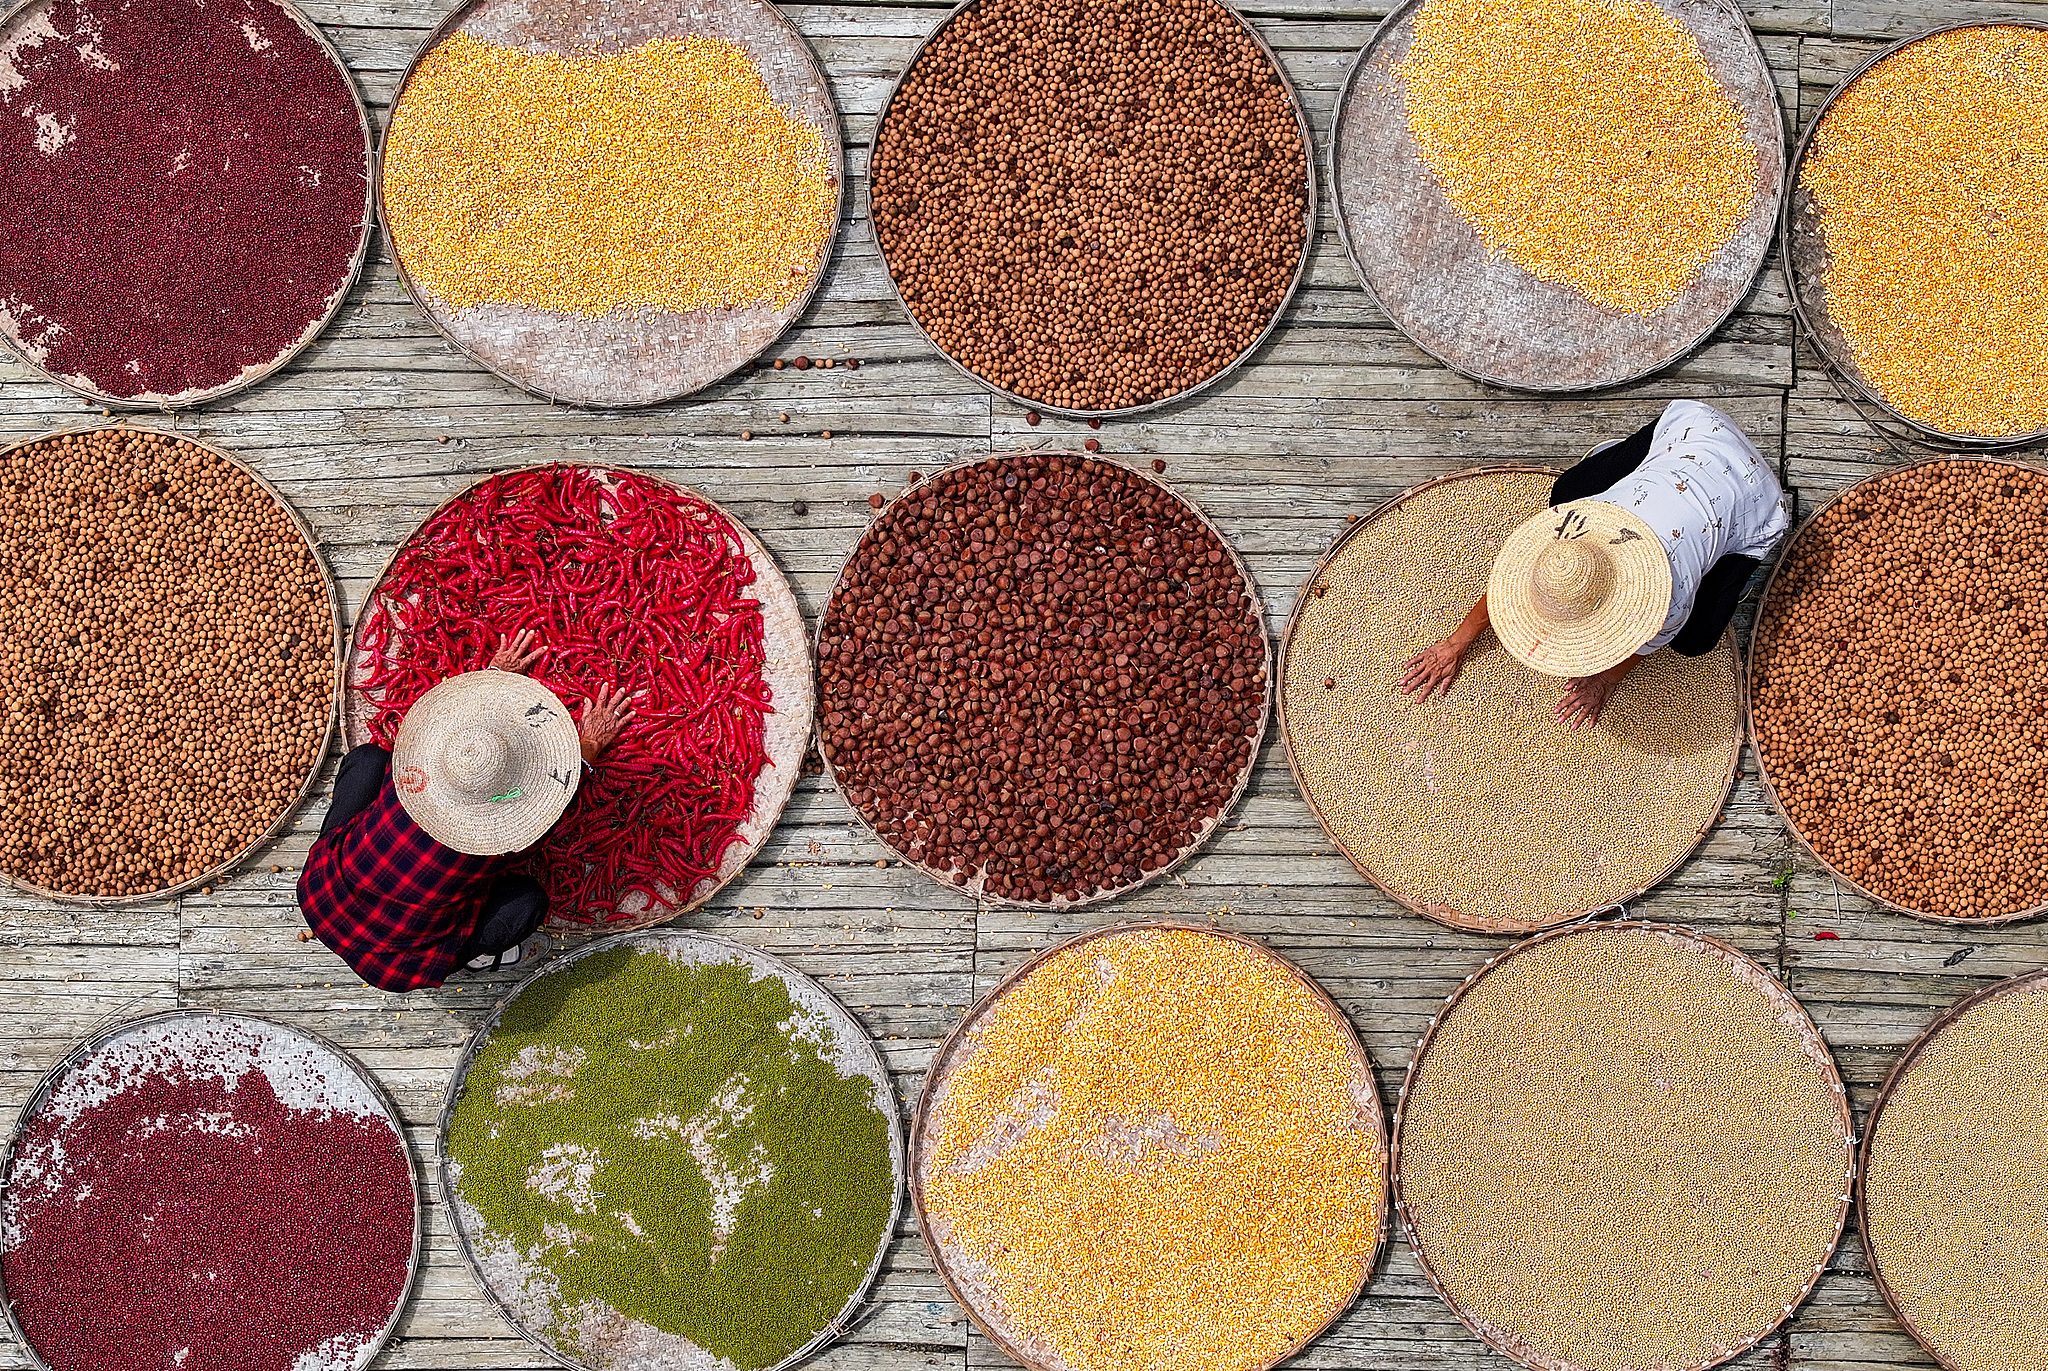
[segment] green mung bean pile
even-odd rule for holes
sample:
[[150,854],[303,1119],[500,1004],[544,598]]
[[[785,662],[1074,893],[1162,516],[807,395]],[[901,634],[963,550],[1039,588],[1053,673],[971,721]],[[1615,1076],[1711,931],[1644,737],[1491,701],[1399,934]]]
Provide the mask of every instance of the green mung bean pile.
[[710,1356],[745,1371],[773,1366],[802,1349],[843,1314],[862,1289],[891,1227],[897,1196],[893,1106],[868,1046],[814,988],[712,940],[659,934],[577,959],[530,982],[510,1001],[475,1052],[445,1130],[456,1215],[470,1239],[481,1277],[528,1332],[588,1367],[697,1368]]

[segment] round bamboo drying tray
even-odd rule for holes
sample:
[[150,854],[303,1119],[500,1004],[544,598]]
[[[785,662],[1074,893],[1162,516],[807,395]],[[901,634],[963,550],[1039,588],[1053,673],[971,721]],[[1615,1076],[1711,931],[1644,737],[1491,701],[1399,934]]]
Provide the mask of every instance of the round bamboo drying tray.
[[[1614,898],[1536,924],[1493,917],[1424,902],[1399,889],[1351,851],[1332,824],[1302,768],[1289,722],[1285,680],[1297,624],[1311,593],[1348,543],[1410,498],[1435,488],[1483,476],[1518,474],[1557,476],[1555,469],[1529,464],[1506,464],[1472,469],[1431,479],[1393,497],[1341,533],[1304,580],[1283,630],[1279,669],[1274,683],[1280,732],[1295,785],[1328,838],[1358,872],[1403,908],[1449,927],[1483,933],[1519,935],[1580,920],[1602,910],[1620,908],[1670,878],[1697,850],[1725,807],[1738,770],[1743,741],[1740,731],[1732,738],[1716,804],[1678,855],[1646,882],[1617,893]],[[1743,709],[1740,719],[1746,719],[1747,690],[1731,628],[1716,651],[1726,650],[1733,660]]]
[[1292,962],[1255,939],[1215,927],[1168,920],[1137,920],[1117,923],[1067,938],[1029,958],[983,995],[945,1037],[932,1057],[912,1117],[909,1154],[911,1200],[935,1267],[951,1297],[979,1331],[1016,1362],[1032,1371],[1063,1371],[1058,1359],[1032,1353],[999,1318],[972,1299],[945,1244],[932,1241],[933,1225],[926,1210],[923,1189],[924,1158],[935,1096],[973,1048],[968,1035],[1011,988],[1055,956],[1091,941],[1137,931],[1177,931],[1198,933],[1246,946],[1281,965],[1331,1017],[1348,1038],[1354,1070],[1353,1092],[1362,1112],[1372,1120],[1379,1149],[1383,1187],[1376,1203],[1376,1238],[1356,1290],[1327,1320],[1253,1371],[1270,1371],[1319,1339],[1342,1318],[1368,1284],[1386,1248],[1389,1219],[1386,1183],[1392,1179],[1388,1130],[1369,1058],[1347,1016],[1314,979]]
[[1843,1082],[1824,1038],[1799,1001],[1769,971],[1729,943],[1683,926],[1642,919],[1622,919],[1607,921],[1590,920],[1545,931],[1495,954],[1451,992],[1418,1042],[1401,1087],[1390,1142],[1390,1172],[1394,1205],[1425,1278],[1449,1310],[1489,1349],[1536,1371],[1583,1371],[1571,1363],[1543,1357],[1519,1346],[1512,1334],[1473,1317],[1453,1297],[1434,1268],[1401,1187],[1401,1135],[1418,1070],[1440,1030],[1474,985],[1504,961],[1551,942],[1599,930],[1638,929],[1693,943],[1722,955],[1781,1009],[1782,1021],[1796,1030],[1808,1056],[1824,1067],[1834,1095],[1844,1158],[1842,1190],[1833,1235],[1809,1279],[1780,1316],[1724,1356],[1686,1370],[1705,1371],[1733,1359],[1775,1332],[1814,1291],[1846,1228],[1858,1168],[1853,1116]]
[[1895,1090],[1925,1048],[1968,1011],[1988,1001],[2048,983],[2048,969],[2009,978],[1973,992],[1945,1010],[1911,1042],[1888,1073],[1867,1115],[1868,1121],[1859,1152],[1854,1194],[1859,1236],[1870,1265],[1871,1278],[1894,1318],[1943,1371],[1970,1371],[1936,1348],[1903,1306],[1892,1284],[1885,1276],[1871,1238],[1865,1194],[1872,1150],[1882,1115]]
[[606,409],[645,408],[690,395],[731,376],[770,348],[805,311],[822,285],[836,247],[845,207],[845,166],[841,127],[828,83],[805,39],[770,0],[612,0],[591,7],[568,0],[467,0],[447,15],[422,42],[404,71],[391,103],[395,113],[420,62],[446,38],[460,31],[482,41],[564,56],[618,52],[654,39],[702,34],[744,47],[776,104],[823,130],[835,195],[832,226],[802,294],[780,309],[756,302],[733,308],[673,312],[644,308],[594,319],[500,302],[454,311],[435,301],[410,274],[377,177],[376,205],[400,280],[416,306],[464,357],[522,390],[551,403]]
[[[1924,446],[1963,450],[1991,450],[2022,447],[2048,439],[2048,428],[2019,436],[2001,437],[1949,433],[1907,416],[1888,402],[1864,377],[1855,363],[1851,347],[1828,313],[1824,278],[1830,259],[1814,199],[1799,182],[1814,135],[1843,91],[1881,62],[1920,41],[1960,29],[1997,26],[2025,27],[2048,31],[2048,21],[2008,18],[1988,18],[1934,28],[1890,45],[1877,52],[1829,92],[1798,141],[1783,202],[1779,230],[1786,285],[1801,329],[1814,343],[1829,371],[1847,382],[1856,396],[1907,430],[1899,436]],[[1858,410],[1858,414],[1883,432],[1890,432],[1881,425]]]
[[887,1118],[894,1186],[889,1219],[862,1280],[839,1313],[804,1346],[763,1371],[786,1371],[825,1348],[862,1322],[861,1305],[882,1267],[902,1208],[906,1174],[906,1154],[902,1126],[886,1065],[861,1023],[823,987],[777,957],[726,938],[672,929],[639,931],[591,943],[549,961],[513,986],[472,1033],[451,1075],[437,1123],[437,1180],[458,1245],[477,1285],[511,1327],[552,1362],[573,1371],[594,1371],[589,1365],[569,1357],[524,1322],[486,1274],[471,1233],[471,1221],[449,1162],[449,1131],[473,1060],[510,1006],[533,984],[594,953],[624,948],[708,950],[724,954],[721,960],[744,964],[760,976],[776,978],[789,988],[793,1002],[812,1004],[836,1024],[845,1052],[857,1057],[860,1072],[874,1084],[877,1105]]
[[[935,341],[909,307],[884,252],[883,263],[893,298],[922,341],[953,369],[989,391],[1025,409],[1070,419],[1121,419],[1148,413],[1182,402],[1221,384],[1255,356],[1278,328],[1306,275],[1316,235],[1317,195],[1313,134],[1298,94],[1270,45],[1226,0],[1218,0],[1265,57],[1296,118],[1304,152],[1305,202],[1303,245],[1292,280],[1261,332],[1232,360],[1209,377],[1174,394],[1139,405],[1097,410],[1068,408],[1025,397],[995,385],[961,363]],[[892,84],[875,127],[880,131],[907,77],[932,42],[977,0],[960,0],[918,45]],[[872,182],[868,184],[864,208],[870,225],[873,221]]]
[[1378,27],[1346,76],[1331,142],[1329,174],[1340,237],[1362,287],[1410,341],[1444,365],[1488,384],[1535,392],[1581,391],[1625,384],[1656,373],[1693,351],[1726,320],[1750,291],[1768,253],[1785,180],[1785,130],[1774,83],[1753,33],[1731,0],[1657,0],[1661,7],[1694,34],[1707,61],[1745,115],[1745,133],[1762,155],[1755,200],[1734,236],[1673,303],[1649,315],[1630,315],[1594,303],[1570,288],[1540,280],[1484,246],[1476,231],[1446,199],[1409,129],[1396,67],[1407,55],[1417,12],[1425,0],[1405,0]]
[[234,871],[287,827],[311,792],[334,739],[343,686],[342,658],[344,635],[341,598],[331,570],[321,556],[318,537],[312,527],[272,484],[241,460],[216,445],[177,431],[124,422],[87,424],[52,431],[0,447],[0,456],[50,439],[105,430],[133,431],[157,435],[191,444],[229,463],[264,491],[298,530],[326,589],[332,633],[334,687],[326,727],[294,801],[282,809],[275,822],[233,856],[202,873],[156,890],[128,896],[93,896],[53,891],[0,870],[0,884],[44,899],[89,907],[112,908],[172,897],[214,883]]
[[[376,1100],[405,1160],[413,1201],[412,1243],[405,1282],[390,1318],[355,1364],[358,1371],[374,1362],[394,1333],[412,1295],[419,1274],[423,1237],[419,1169],[406,1136],[401,1115],[382,1085],[347,1052],[316,1032],[257,1015],[213,1010],[179,1009],[145,1014],[99,1029],[73,1045],[53,1067],[43,1074],[20,1111],[0,1157],[0,1204],[12,1179],[14,1163],[22,1135],[58,1083],[68,1072],[114,1041],[141,1028],[181,1020],[246,1021],[300,1039],[338,1062]],[[0,1287],[0,1311],[10,1335],[38,1371],[56,1371],[25,1336],[12,1301]]]
[[[814,726],[814,677],[800,606],[772,554],[744,524],[716,502],[690,488],[643,471],[631,473],[667,484],[716,511],[733,527],[755,570],[752,592],[760,602],[764,624],[764,681],[769,685],[774,709],[767,717],[764,745],[770,763],[756,782],[754,809],[738,830],[740,840],[727,849],[716,876],[702,882],[679,904],[631,912],[624,918],[601,925],[548,923],[550,933],[605,935],[630,932],[666,923],[708,901],[741,873],[777,823],[794,790]],[[342,708],[345,747],[352,748],[369,741],[368,720],[373,711],[359,685],[372,659],[360,648],[359,635],[394,563],[420,530],[416,529],[390,553],[367,594],[348,642]],[[443,501],[421,522],[420,529],[481,484],[506,476],[568,464],[540,463],[483,475]],[[602,474],[613,468],[588,467]]]
[[[291,0],[268,0],[319,45],[349,93],[362,128],[365,187],[359,239],[346,276],[329,301],[324,313],[275,357],[218,386],[169,394],[152,393],[123,397],[108,395],[94,388],[86,378],[62,376],[39,363],[19,334],[19,323],[6,308],[0,306],[0,344],[41,377],[104,408],[167,411],[199,407],[241,391],[264,380],[296,359],[332,322],[359,277],[367,255],[372,224],[375,220],[373,192],[377,177],[376,150],[372,128],[359,89],[343,57],[314,22]],[[0,52],[5,52],[14,33],[43,15],[57,0],[23,0],[0,18]]]
[[1747,664],[1741,675],[1743,728],[1756,758],[1759,781],[1771,807],[1804,854],[1841,886],[1880,908],[1928,922],[1967,926],[1989,926],[2033,919],[2048,914],[2048,903],[1993,917],[1958,917],[1914,909],[1877,894],[1847,876],[1819,853],[1785,808],[1771,775],[1770,763],[1756,731],[1753,703],[1754,666],[1769,608],[1781,571],[1820,516],[1842,496],[1871,482],[1881,481],[1910,470],[1940,462],[1973,461],[2013,467],[2048,476],[2048,468],[2009,457],[1944,455],[1927,457],[1893,467],[1838,490],[1821,503],[1785,544],[1762,589]]
[[[870,836],[904,865],[922,872],[947,889],[966,891],[984,905],[1037,909],[1069,909],[1118,898],[1171,873],[1201,848],[1241,801],[1253,775],[1273,709],[1275,659],[1271,639],[1258,612],[1260,600],[1257,583],[1231,543],[1194,503],[1151,474],[1098,454],[1050,452],[1107,465],[1156,485],[1183,506],[1227,553],[1240,576],[1258,622],[1267,678],[1266,690],[1248,756],[1226,803],[1166,864],[1135,881],[1077,898],[1029,901],[985,893],[986,875],[974,873],[965,884],[956,885],[950,873],[915,859],[882,837],[859,807],[853,805],[820,728],[818,732],[818,751],[837,792]],[[870,523],[840,569],[813,632],[813,660],[830,606],[845,581],[846,570],[881,524],[881,515]],[[965,459],[937,471],[906,488],[906,493],[975,464],[1037,454],[1037,449]]]

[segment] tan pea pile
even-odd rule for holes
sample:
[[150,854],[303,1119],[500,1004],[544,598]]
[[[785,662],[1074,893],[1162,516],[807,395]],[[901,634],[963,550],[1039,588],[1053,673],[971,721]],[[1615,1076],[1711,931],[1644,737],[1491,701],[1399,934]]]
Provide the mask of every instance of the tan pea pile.
[[293,519],[255,480],[218,454],[171,436],[117,428],[35,441],[0,457],[0,873],[61,893],[111,897],[143,894],[198,877],[255,843],[295,802],[325,740],[334,688],[334,614],[323,572]]
[[1485,589],[1492,558],[1509,532],[1547,503],[1552,474],[1485,470],[1420,488],[1350,532],[1300,599],[1282,667],[1280,703],[1294,766],[1326,830],[1350,859],[1397,899],[1452,924],[1498,930],[1532,930],[1632,896],[1659,879],[1691,850],[1720,810],[1741,736],[1733,643],[1696,660],[1661,651],[1631,673],[1594,727],[1574,732],[1552,718],[1565,683],[1515,663],[1489,632],[1474,646],[1449,694],[1420,703],[1393,688],[1410,656],[1451,632]]
[[2043,1371],[2048,1368],[2048,1124],[2048,986],[2037,981],[1994,995],[1961,1014],[1921,1046],[1873,1122],[1861,1203],[1873,1261],[1920,1340],[1956,1371]]
[[1526,1364],[1556,1371],[1699,1368],[1724,1360],[1775,1328],[1828,1259],[1838,1235],[1850,1176],[1850,1130],[1837,1076],[1818,1033],[1790,993],[1750,960],[1670,926],[1587,925],[1509,953],[1463,992],[1412,1069],[1399,1127],[1397,1188],[1416,1244],[1454,1307]]
[[1352,1301],[1364,1282],[1380,1235],[1384,1186],[1382,1118],[1366,1062],[1348,1023],[1279,957],[1236,939],[1193,929],[1130,929],[1075,941],[989,1000],[935,1077],[915,1173],[932,1248],[976,1314],[1037,1363],[1077,1371],[1247,1371],[1287,1356]]
[[1760,612],[1751,665],[1752,714],[1760,758],[1789,821],[1820,857],[1866,890],[1908,909],[1952,918],[1997,917],[2048,905],[2048,578],[2048,475],[2005,462],[1953,460],[1904,469],[1849,488],[1810,522],[1788,549]]
[[991,385],[1040,403],[1084,411],[1116,409],[1168,398],[1217,374],[1255,343],[1285,299],[1305,250],[1308,156],[1285,79],[1242,21],[1219,0],[981,0],[947,21],[918,56],[884,115],[873,154],[871,200],[878,242],[907,308],[940,348]]

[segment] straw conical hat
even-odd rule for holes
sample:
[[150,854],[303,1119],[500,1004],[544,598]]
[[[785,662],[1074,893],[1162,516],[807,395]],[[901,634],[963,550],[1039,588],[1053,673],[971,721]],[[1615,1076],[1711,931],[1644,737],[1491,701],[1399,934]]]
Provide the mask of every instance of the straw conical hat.
[[1598,500],[1581,500],[1554,507],[1531,518],[1508,536],[1492,564],[1487,593],[1489,616],[1497,637],[1512,656],[1541,673],[1566,677],[1590,674],[1616,665],[1651,640],[1669,613],[1673,579],[1668,554],[1647,523],[1628,509]]
[[581,758],[578,730],[567,707],[546,687],[525,676],[493,669],[453,676],[422,695],[404,717],[393,746],[392,777],[404,810],[435,840],[461,853],[495,855],[526,849],[544,835],[566,809],[579,782]]

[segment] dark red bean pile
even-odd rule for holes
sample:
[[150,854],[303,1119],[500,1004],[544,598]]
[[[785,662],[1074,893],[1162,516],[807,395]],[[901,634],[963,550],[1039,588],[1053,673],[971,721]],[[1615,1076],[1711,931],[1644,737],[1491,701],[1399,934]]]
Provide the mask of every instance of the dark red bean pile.
[[1307,154],[1284,79],[1241,21],[1216,0],[982,0],[948,22],[919,55],[884,116],[872,161],[872,208],[880,246],[910,313],[943,350],[990,384],[1039,403],[1086,411],[1122,408],[1170,397],[1218,373],[1254,343],[1285,298],[1304,248]]
[[145,1074],[74,1117],[43,1111],[26,1127],[24,1152],[61,1158],[63,1173],[53,1184],[9,1184],[6,1249],[0,1275],[29,1344],[57,1371],[322,1371],[354,1364],[353,1352],[387,1324],[404,1293],[415,1225],[409,1164],[391,1127],[375,1119],[288,1108],[259,1069],[226,1086],[217,1075],[188,1075],[180,1068]]
[[1023,453],[947,471],[889,506],[857,547],[824,614],[819,645],[823,752],[851,803],[888,844],[912,860],[1001,898],[1038,902],[1079,900],[1136,883],[1169,867],[1229,802],[1257,744],[1266,693],[1266,652],[1256,604],[1228,548],[1192,508],[1150,480],[1112,463],[1072,455]]

